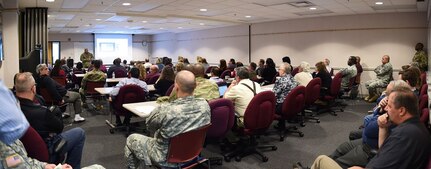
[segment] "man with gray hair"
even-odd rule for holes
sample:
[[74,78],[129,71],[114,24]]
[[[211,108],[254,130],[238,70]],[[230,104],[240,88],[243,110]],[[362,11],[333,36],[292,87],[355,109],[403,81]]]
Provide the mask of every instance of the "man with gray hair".
[[244,125],[243,120],[244,114],[247,107],[250,102],[255,95],[261,91],[261,88],[259,84],[250,80],[249,77],[250,74],[247,68],[243,66],[244,67],[239,67],[235,68],[236,74],[235,79],[231,84],[226,91],[223,97],[232,100],[235,106],[235,112],[238,117],[237,124],[238,126],[242,126]]
[[[46,64],[39,64],[36,68],[37,76],[36,80],[37,86],[37,91],[40,96],[41,94],[41,89],[46,89],[53,100],[54,101],[59,104],[68,103],[73,103],[75,112],[75,116],[74,121],[77,122],[81,122],[86,120],[82,117],[80,115],[82,112],[82,102],[81,97],[79,93],[73,91],[69,91],[65,89],[65,86],[62,86],[49,76],[50,71],[49,70]],[[68,112],[63,114],[67,117],[68,116],[69,116]]]
[[161,166],[166,167],[177,167],[177,165],[172,163],[167,162],[167,156],[170,138],[182,133],[197,129],[210,123],[210,108],[206,100],[202,98],[196,98],[193,94],[196,85],[195,76],[190,71],[184,70],[176,74],[173,92],[176,91],[177,99],[167,103],[163,103],[154,109],[146,119],[147,129],[150,134],[155,136],[150,137],[139,134],[133,134],[128,137],[126,142],[125,151],[126,164],[128,169],[133,169],[138,168],[141,162],[143,161],[145,165],[152,165],[152,161],[157,163]]

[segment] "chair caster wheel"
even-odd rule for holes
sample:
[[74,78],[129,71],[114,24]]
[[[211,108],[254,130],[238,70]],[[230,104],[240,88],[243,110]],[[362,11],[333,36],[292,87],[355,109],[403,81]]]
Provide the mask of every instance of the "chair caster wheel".
[[268,161],[268,157],[264,156],[262,159],[263,162],[267,162]]
[[113,131],[115,130],[111,129],[108,131],[112,134],[115,132]]
[[316,120],[316,123],[320,123],[320,120]]
[[293,126],[294,131],[295,130],[298,130],[297,126]]
[[304,137],[304,134],[303,133],[299,133],[300,138],[301,137]]
[[340,109],[341,112],[344,112],[344,109]]
[[275,145],[273,148],[272,146],[272,150],[274,150],[274,151],[278,149]]
[[282,141],[280,142],[284,141],[284,137],[280,137],[279,141]]
[[305,127],[306,126],[304,122],[301,122],[300,125],[301,127]]
[[224,159],[226,162],[230,162],[231,160],[231,158],[229,157],[224,157]]
[[235,161],[240,162],[241,161],[241,157],[237,157],[239,156],[235,157]]

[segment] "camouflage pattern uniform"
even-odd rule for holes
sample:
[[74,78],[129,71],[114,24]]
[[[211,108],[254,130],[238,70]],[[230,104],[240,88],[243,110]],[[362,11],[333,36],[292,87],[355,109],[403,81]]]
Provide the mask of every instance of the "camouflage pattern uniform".
[[152,111],[149,117],[146,118],[147,129],[149,133],[154,133],[152,138],[150,137],[138,134],[132,134],[127,139],[125,149],[125,155],[127,168],[132,169],[138,168],[142,160],[145,165],[151,165],[151,161],[155,162],[162,166],[170,167],[174,167],[177,165],[165,162],[168,151],[169,143],[170,138],[182,133],[193,130],[210,123],[210,108],[206,100],[192,96],[189,96],[184,98],[179,98],[169,103],[162,104]]
[[414,56],[412,60],[413,62],[417,62],[419,65],[420,70],[423,71],[427,71],[428,69],[428,58],[426,53],[424,52],[426,51],[420,50],[422,51],[417,51]]
[[86,68],[90,67],[91,63],[91,62],[94,58],[93,54],[89,52],[87,53],[85,52],[80,55],[80,60],[82,61],[84,69],[85,68]]
[[[7,169],[11,168],[16,169],[44,169],[45,165],[47,165],[47,163],[38,161],[38,160],[27,157],[27,153],[22,143],[18,140],[15,141],[15,142],[9,145],[7,145],[0,141],[0,168],[3,169]],[[12,163],[16,163],[13,166]]]
[[393,73],[393,69],[391,64],[389,63],[384,64],[380,65],[374,69],[375,74],[376,72],[377,78],[366,82],[365,85],[365,86],[369,91],[371,93],[375,92],[376,88],[382,87],[386,87],[393,78],[392,71]]
[[91,71],[86,73],[83,78],[81,84],[81,88],[79,90],[80,95],[81,93],[81,98],[84,103],[85,101],[85,97],[86,85],[87,81],[95,82],[102,81],[106,81],[106,77],[105,73],[99,70],[94,69],[94,70]]
[[[215,82],[209,80],[201,77],[196,77],[196,81],[197,85],[195,90],[194,91],[194,96],[197,98],[203,98],[208,101],[213,100],[211,99],[216,99],[220,97],[218,86]],[[175,100],[176,98],[176,91],[172,91],[170,96],[168,97],[166,96],[160,97],[157,99],[157,103],[169,102]]]
[[341,87],[345,88],[349,87],[349,83],[351,78],[357,75],[357,69],[355,64],[353,65],[341,70],[340,71],[343,76],[342,77]]

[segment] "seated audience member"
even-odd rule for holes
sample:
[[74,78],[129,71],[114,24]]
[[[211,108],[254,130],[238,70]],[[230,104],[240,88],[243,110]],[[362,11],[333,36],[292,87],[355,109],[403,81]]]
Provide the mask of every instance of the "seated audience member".
[[325,58],[324,61],[326,68],[328,72],[331,76],[334,76],[333,69],[334,68],[330,67],[330,60],[327,58]]
[[150,69],[149,73],[146,75],[145,82],[149,83],[147,82],[154,76],[159,75],[159,67],[156,65],[152,65],[151,64]]
[[179,72],[183,70],[184,70],[185,66],[184,63],[180,62],[178,62],[175,67],[175,72]]
[[387,97],[394,88],[399,88],[403,87],[405,88],[409,88],[409,85],[405,82],[401,80],[396,81],[391,81],[388,85],[385,94],[374,111],[375,115],[371,115],[370,119],[364,118],[364,127],[363,131],[359,132],[358,135],[360,134],[362,139],[357,139],[349,141],[343,143],[329,156],[341,166],[344,168],[347,168],[353,166],[360,166],[364,167],[368,162],[375,154],[371,153],[378,150],[378,133],[379,129],[377,121],[378,117],[379,116],[386,113],[385,108],[387,105]]
[[216,83],[220,83],[225,81],[223,79],[219,77],[221,72],[220,73],[220,69],[217,67],[213,67],[211,70],[211,78],[210,76],[209,80],[214,82]]
[[139,80],[145,81],[147,73],[146,69],[144,64],[140,63],[139,62],[136,66],[136,68],[138,68],[140,73],[139,76]]
[[265,67],[262,72],[262,77],[264,81],[265,84],[271,84],[273,80],[277,73],[276,68],[275,70],[276,66],[274,62],[271,58],[267,58]]
[[[291,64],[291,61],[289,56],[286,56],[282,58],[282,62],[285,63],[289,63],[290,66]],[[291,73],[293,71],[293,67],[291,66]]]
[[408,83],[411,89],[414,93],[415,95],[419,97],[420,91],[417,87],[420,82],[420,72],[419,68],[415,67],[412,66],[404,71],[403,72],[400,78]]
[[103,64],[103,60],[99,59],[98,61],[100,62],[100,66],[99,70],[105,73],[107,73],[107,69],[105,65]]
[[359,56],[355,56],[357,61],[356,65],[357,71],[356,79],[355,80],[355,84],[360,84],[361,80],[361,75],[363,71],[362,65],[360,63],[361,58]]
[[320,96],[324,96],[327,95],[330,90],[331,85],[332,81],[332,80],[331,76],[327,70],[325,65],[323,61],[319,61],[321,62],[316,63],[316,70],[313,74],[313,78],[320,78],[321,80],[321,89]]
[[162,71],[160,77],[154,85],[154,86],[157,91],[158,92],[155,92],[161,96],[165,96],[165,95],[167,91],[171,86],[173,84],[174,84],[175,77],[175,73],[172,67],[168,66],[165,66]]
[[257,66],[256,63],[252,62],[251,62],[249,66],[247,67],[250,74],[250,80],[257,82],[258,82],[258,80],[256,70]]
[[194,96],[198,98],[203,98],[209,101],[213,99],[219,98],[220,96],[217,84],[205,78],[205,72],[204,68],[202,64],[194,64],[192,67],[192,71],[194,74],[196,78],[196,81],[197,85],[195,90],[194,91]]
[[156,63],[155,65],[159,68],[156,70],[161,71],[162,70],[165,65],[164,66],[162,58],[157,58]]
[[50,75],[52,77],[66,77],[66,74],[64,70],[62,69],[61,68],[61,62],[58,58],[55,62],[53,69],[52,69],[50,74],[47,75]]
[[[73,66],[73,59],[71,60],[72,62],[72,66],[71,64],[70,68],[68,64],[67,66],[66,59],[62,59],[60,60],[61,64],[61,69],[65,72],[66,76],[70,77],[69,76],[70,72],[71,73]],[[68,60],[70,60],[69,58]]]
[[305,62],[301,62],[301,63],[298,67],[298,72],[294,77],[295,81],[296,81],[300,84],[298,85],[306,86],[313,78],[310,72],[310,67],[309,63]]
[[202,98],[195,98],[193,92],[196,86],[196,82],[193,73],[183,70],[176,75],[174,91],[177,93],[177,99],[168,103],[161,104],[151,112],[151,114],[146,119],[147,130],[154,137],[150,137],[139,134],[132,134],[127,139],[125,149],[125,155],[127,168],[132,169],[138,168],[141,162],[143,162],[145,166],[152,165],[152,161],[157,163],[162,166],[167,167],[176,167],[176,164],[168,163],[166,158],[167,156],[170,138],[182,133],[200,128],[201,127],[210,123],[210,108],[206,100]]
[[[139,69],[137,68],[132,68],[129,72],[130,78],[126,78],[119,81],[119,82],[113,89],[110,94],[112,100],[115,100],[115,96],[117,96],[121,87],[132,84],[140,86],[145,92],[146,93],[150,92],[148,90],[147,84],[145,82],[138,79],[140,74]],[[116,125],[119,126],[123,124],[130,124],[131,117],[131,113],[130,115],[126,115],[123,122],[121,122],[121,120],[120,116],[116,115]],[[144,97],[146,96],[141,96]]]
[[86,72],[84,68],[83,70],[83,66],[82,62],[78,62],[76,66],[77,67],[73,69],[73,73],[78,74],[76,73],[85,74]]
[[220,72],[221,75],[226,69],[227,71],[227,67],[226,60],[222,59],[221,58],[219,66]]
[[[82,117],[80,115],[82,112],[82,101],[80,97],[79,93],[73,91],[69,91],[63,86],[59,84],[49,76],[49,70],[45,64],[39,64],[36,68],[37,78],[36,80],[37,84],[37,89],[38,94],[40,94],[41,88],[45,88],[53,99],[56,102],[61,104],[66,103],[73,103],[75,114],[74,121],[77,122],[81,122],[86,120]],[[69,116],[69,114],[68,113],[64,113],[65,117]]]
[[234,70],[237,66],[236,61],[235,63],[235,59],[231,58],[229,61],[228,66],[227,64],[227,69],[233,71],[234,71]]
[[151,65],[152,65],[149,61],[149,59],[145,59],[145,61],[144,65],[146,69],[150,69]]
[[344,88],[348,88],[350,83],[350,79],[355,76],[356,76],[357,72],[356,65],[356,57],[352,56],[350,56],[347,65],[348,63],[348,67],[341,70],[340,71],[341,75],[342,73],[342,78],[341,87]]
[[[290,64],[286,63],[283,63],[283,65],[279,66],[278,73],[279,71],[280,78],[278,78],[275,82],[274,87],[272,91],[274,92],[276,99],[276,113],[281,113],[282,109],[282,106],[285,98],[292,89],[299,85],[294,79],[291,75],[291,68]],[[286,124],[284,120],[279,120],[278,125],[278,127],[282,127]]]
[[183,59],[185,66],[186,64],[186,66],[190,64],[190,63],[187,58],[185,58]]
[[81,84],[81,89],[80,87],[79,92],[81,95],[81,99],[85,106],[86,101],[85,94],[86,92],[87,82],[104,82],[106,81],[106,77],[105,73],[99,70],[101,65],[101,61],[99,60],[93,60],[93,65],[94,69],[86,73],[83,78]]
[[[20,103],[20,107],[32,127],[38,132],[40,136],[44,139],[48,146],[54,146],[54,141],[61,138],[65,139],[68,142],[65,146],[64,152],[67,152],[66,162],[70,164],[74,168],[80,168],[82,153],[85,141],[85,137],[84,130],[78,127],[62,132],[64,127],[61,117],[55,116],[61,114],[61,112],[56,113],[51,111],[46,107],[34,102],[36,90],[35,81],[32,76],[28,71],[24,73],[18,74],[15,84],[16,84],[16,95]],[[53,156],[54,154],[49,155]]]
[[[385,108],[388,113],[379,116],[377,121],[379,128],[379,134],[378,144],[379,150],[375,156],[369,161],[365,168],[390,168],[407,169],[416,168],[420,169],[424,168],[428,164],[431,147],[431,142],[429,134],[423,123],[421,123],[419,119],[418,100],[410,88],[400,87],[401,88],[396,88],[389,94],[387,106]],[[324,155],[320,155],[314,162],[311,168],[313,169],[326,168],[334,169],[343,168],[337,162]],[[393,125],[397,126],[389,132],[389,127]],[[354,168],[363,168],[361,167],[355,166]]]
[[256,72],[257,76],[258,76],[262,77],[262,73],[264,68],[265,68],[265,60],[264,59],[260,59],[258,63],[258,69],[257,67]]
[[393,79],[392,75],[393,69],[391,63],[389,63],[390,59],[388,55],[384,55],[381,60],[382,64],[375,68],[374,71],[375,72],[377,77],[376,78],[366,82],[365,85],[369,92],[369,96],[365,98],[365,100],[370,102],[374,102],[379,96],[376,89],[379,88],[386,87],[391,80]]
[[113,78],[113,73],[114,75],[115,71],[121,71],[125,74],[127,74],[127,71],[125,67],[121,66],[121,60],[120,58],[116,58],[113,62],[113,64],[109,69],[107,73],[107,77],[109,78]]
[[[17,104],[17,101],[15,97],[7,87],[0,81],[0,97],[3,99],[0,99],[0,105],[3,109],[0,109],[0,124],[1,128],[0,133],[0,164],[1,168],[9,169],[10,168],[23,168],[28,169],[33,168],[37,168],[54,169],[56,166],[56,164],[50,164],[33,159],[27,156],[26,150],[23,144],[19,139],[25,134],[29,126],[29,124],[24,115]],[[66,164],[61,165],[61,169],[70,169],[71,165]],[[11,157],[20,159],[17,164],[15,161],[11,161]]]
[[205,72],[210,66],[205,58],[202,58],[202,65],[204,66]]
[[121,65],[122,66],[127,70],[130,70],[130,65],[127,64],[127,60],[123,60],[123,61]]
[[250,80],[249,77],[249,73],[246,67],[237,67],[236,70],[236,74],[235,79],[230,85],[226,91],[223,97],[232,100],[234,104],[235,108],[235,112],[238,117],[237,121],[237,125],[241,127],[241,126],[245,125],[243,123],[243,119],[245,111],[249,103],[255,95],[261,91],[261,88],[259,84]]

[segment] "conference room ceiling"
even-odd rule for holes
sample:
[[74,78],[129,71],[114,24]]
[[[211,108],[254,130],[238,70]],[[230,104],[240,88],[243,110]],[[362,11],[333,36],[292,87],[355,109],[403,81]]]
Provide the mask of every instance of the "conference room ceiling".
[[[342,15],[369,14],[378,13],[405,12],[413,12],[426,11],[428,0],[417,2],[417,0],[56,0],[53,2],[47,2],[47,0],[19,0],[19,8],[22,9],[29,7],[48,7],[48,20],[49,32],[54,33],[104,33],[127,34],[156,34],[170,32],[175,33],[223,27],[235,25],[259,23],[263,22],[315,17]],[[382,1],[381,5],[375,4]]]

